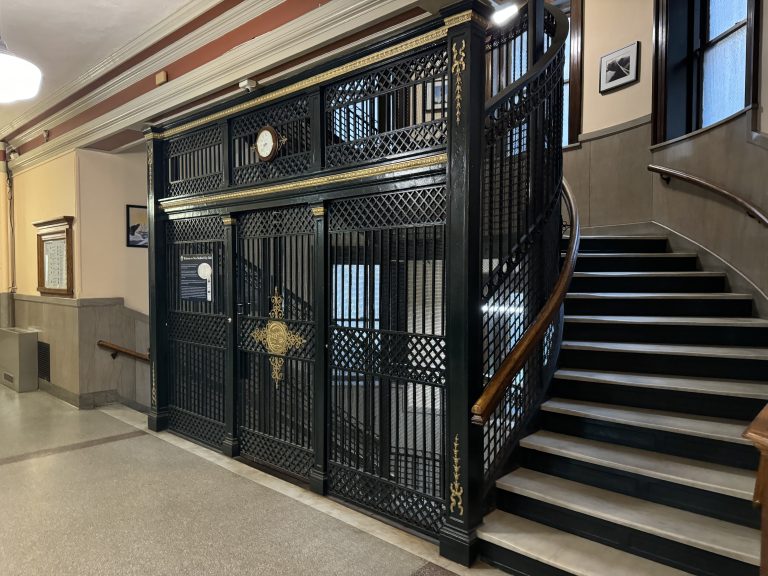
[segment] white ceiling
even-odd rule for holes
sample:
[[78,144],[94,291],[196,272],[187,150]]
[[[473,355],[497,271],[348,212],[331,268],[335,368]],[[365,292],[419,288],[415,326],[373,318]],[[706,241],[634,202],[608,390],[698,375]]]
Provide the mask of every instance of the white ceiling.
[[38,101],[45,98],[86,72],[122,47],[189,2],[191,0],[0,0],[0,32],[10,51],[35,63],[43,72],[42,88],[36,99],[7,105],[0,105],[0,126],[4,126],[30,108]]

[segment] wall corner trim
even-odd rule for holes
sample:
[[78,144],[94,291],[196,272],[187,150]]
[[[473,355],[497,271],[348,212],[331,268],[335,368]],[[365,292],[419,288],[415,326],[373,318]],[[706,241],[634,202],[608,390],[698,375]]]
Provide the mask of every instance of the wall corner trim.
[[626,122],[591,132],[582,134],[579,137],[579,144],[617,134],[647,124],[651,122],[651,115],[649,114],[644,116],[633,119]]

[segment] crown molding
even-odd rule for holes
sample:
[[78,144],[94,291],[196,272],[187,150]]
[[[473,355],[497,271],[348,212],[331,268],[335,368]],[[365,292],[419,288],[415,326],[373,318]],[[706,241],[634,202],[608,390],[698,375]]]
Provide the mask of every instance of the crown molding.
[[[189,35],[182,38],[111,80],[100,86],[86,96],[60,110],[11,139],[11,144],[17,147],[39,136],[43,129],[55,127],[115,95],[196,50],[285,2],[285,0],[264,0],[260,2],[244,2],[200,27]],[[56,95],[55,101],[47,103],[42,109],[33,114],[26,113],[1,130],[0,134],[8,134],[95,79],[115,66],[161,39],[180,27],[170,28],[147,40],[127,57],[120,60],[112,60],[108,68],[103,68],[95,75],[88,73],[75,81],[73,89],[62,95]],[[206,5],[204,12],[222,0],[198,0]]]
[[107,137],[132,125],[143,123],[149,118],[161,115],[166,111],[204,97],[225,86],[237,83],[240,79],[268,70],[322,46],[343,38],[394,15],[418,6],[419,0],[333,0],[318,8],[280,27],[241,44],[214,60],[115,109],[20,156],[9,164],[17,173],[77,148]]

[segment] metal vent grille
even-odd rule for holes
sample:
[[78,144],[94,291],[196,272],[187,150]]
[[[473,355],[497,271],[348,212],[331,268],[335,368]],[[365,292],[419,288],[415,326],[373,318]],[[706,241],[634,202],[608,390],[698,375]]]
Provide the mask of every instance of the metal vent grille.
[[38,378],[50,382],[50,344],[43,342],[38,342]]
[[13,375],[7,372],[3,372],[3,377],[5,381],[10,383],[13,384],[15,380]]

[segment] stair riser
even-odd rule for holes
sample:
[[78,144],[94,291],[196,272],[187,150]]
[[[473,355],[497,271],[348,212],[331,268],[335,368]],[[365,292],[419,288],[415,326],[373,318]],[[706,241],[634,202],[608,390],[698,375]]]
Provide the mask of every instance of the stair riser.
[[727,290],[726,283],[724,277],[718,276],[689,277],[685,276],[654,276],[646,277],[624,276],[613,276],[609,277],[573,277],[569,290],[573,292],[670,292],[674,293],[723,292]]
[[651,298],[623,298],[617,299],[566,297],[564,310],[566,315],[614,315],[637,316],[693,316],[716,317],[749,317],[752,313],[752,301],[747,299],[715,299],[681,298],[675,299]]
[[543,429],[563,434],[653,451],[756,471],[758,463],[758,454],[751,445],[738,444],[696,436],[609,422],[576,416],[546,412],[542,412],[541,419]]
[[[636,253],[667,252],[668,248],[668,243],[666,239],[660,238],[637,238],[633,237],[627,238],[588,238],[582,237],[580,242],[579,251],[584,252],[613,253],[617,252],[622,253]],[[568,246],[568,239],[564,239],[560,245],[562,250],[566,250]]]
[[557,397],[609,404],[725,418],[747,421],[752,421],[766,404],[764,400],[659,389],[574,380],[554,379],[551,386],[551,394]]
[[573,576],[572,573],[563,571],[541,562],[535,560],[489,542],[480,540],[480,553],[483,561],[515,576]]
[[714,326],[646,324],[633,324],[577,322],[566,321],[564,325],[564,339],[569,340],[600,341],[700,345],[738,346],[759,347],[768,346],[768,327],[728,326]]
[[614,272],[623,271],[630,272],[641,271],[645,272],[660,271],[696,271],[698,267],[697,258],[693,256],[665,257],[617,256],[590,256],[578,258],[575,270],[579,272]]
[[629,369],[633,372],[671,375],[763,381],[768,373],[768,361],[737,358],[723,358],[652,353],[619,352],[584,350],[575,350],[563,347],[560,352],[560,365],[567,368],[612,371],[620,372]]
[[610,468],[565,457],[523,448],[521,452],[521,463],[524,467],[548,474],[657,503],[757,529],[760,529],[760,512],[752,506],[751,501],[725,495]]
[[758,576],[759,568],[736,560],[627,527],[527,497],[499,490],[497,501],[498,507],[523,517],[616,548],[701,576]]

